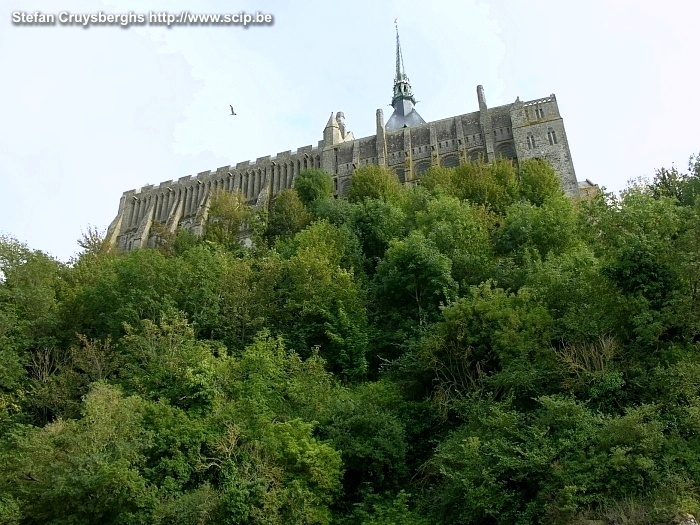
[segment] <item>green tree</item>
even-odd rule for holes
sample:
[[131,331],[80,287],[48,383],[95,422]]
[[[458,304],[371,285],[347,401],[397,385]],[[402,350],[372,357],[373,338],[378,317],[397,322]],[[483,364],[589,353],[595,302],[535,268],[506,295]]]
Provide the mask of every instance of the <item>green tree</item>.
[[700,156],[692,155],[689,160],[689,169],[688,173],[681,173],[674,166],[670,169],[662,168],[656,171],[653,181],[649,185],[649,189],[652,195],[656,198],[667,197],[675,200],[678,204],[686,206],[691,206],[695,204],[700,193]]
[[365,199],[376,199],[391,202],[399,202],[403,188],[393,171],[381,166],[371,165],[366,165],[358,168],[352,175],[350,187],[348,194],[348,199],[351,203],[360,202]]
[[408,353],[397,361],[399,379],[420,392],[428,392],[436,406],[443,414],[448,415],[473,395],[502,398],[512,398],[523,409],[529,407],[534,396],[550,393],[558,388],[558,364],[552,346],[552,320],[547,311],[536,299],[533,290],[523,288],[516,294],[510,294],[488,282],[472,287],[466,297],[460,298],[442,309],[443,319],[422,333],[420,339],[411,344]]
[[349,203],[347,199],[329,197],[315,201],[311,207],[313,212],[318,219],[324,220],[324,219],[337,226],[347,224],[351,221],[351,217],[353,206]]
[[483,205],[498,213],[502,213],[507,207],[518,200],[519,192],[519,184],[516,169],[512,162],[508,159],[500,159],[491,163],[478,162],[462,164],[455,168],[431,168],[426,176],[421,180],[421,184],[434,193],[440,193],[450,195],[479,205]]
[[352,206],[352,212],[351,227],[359,239],[367,264],[367,273],[372,274],[392,240],[403,238],[406,233],[406,216],[398,205],[375,198],[367,198]]
[[208,411],[216,393],[214,374],[216,355],[221,349],[196,340],[192,329],[181,314],[169,313],[162,316],[158,324],[146,319],[141,322],[139,328],[126,327],[127,333],[122,339],[121,344],[128,360],[121,374],[120,382],[130,391],[140,394],[143,398],[168,400],[169,405],[201,413]]
[[31,383],[40,377],[42,381],[48,381],[56,363],[53,358],[61,353],[57,348],[60,338],[60,301],[64,288],[64,279],[67,269],[60,263],[41,252],[32,250],[12,238],[0,237],[0,422],[6,421],[10,416],[21,414],[24,399],[34,401],[30,393]]
[[372,499],[372,495],[396,492],[407,481],[408,471],[406,464],[407,441],[405,425],[398,416],[397,408],[401,403],[400,395],[393,385],[387,382],[378,381],[359,385],[348,391],[341,392],[329,408],[329,420],[319,428],[319,434],[341,453],[344,467],[343,484],[345,494],[342,505],[345,510],[350,510],[363,500]]
[[[275,199],[270,210],[269,219],[267,227],[266,236],[271,239],[291,237],[296,233],[304,229],[311,221],[311,215],[307,210],[297,191],[291,190],[283,190]],[[297,187],[299,182],[298,178]]]
[[175,307],[181,270],[178,259],[168,257],[156,250],[143,248],[113,257],[109,256],[102,257],[88,268],[71,276],[71,289],[61,306],[61,314],[64,330],[73,337],[75,333],[98,339],[109,337],[116,341],[123,333],[123,323],[135,325],[142,319],[157,320],[161,312]]
[[223,191],[217,191],[212,194],[203,236],[204,240],[219,244],[234,252],[240,251],[243,237],[247,230],[252,230],[253,236],[260,231],[265,221],[249,207],[244,196],[240,191],[231,193]]
[[438,249],[452,261],[452,275],[458,283],[477,284],[486,279],[493,257],[493,250],[490,237],[494,219],[484,208],[460,201],[455,197],[442,196],[428,201],[425,211],[418,213],[416,219],[418,227],[428,239],[432,241]]
[[362,267],[363,255],[359,241],[352,231],[346,226],[337,226],[326,220],[318,220],[310,226],[285,242],[278,245],[279,253],[286,259],[307,250],[319,250],[323,252],[331,264],[356,272]]
[[500,227],[494,233],[494,244],[498,252],[505,255],[512,255],[518,264],[522,264],[529,256],[544,258],[549,254],[560,254],[573,247],[577,241],[577,217],[572,202],[568,199],[562,196],[549,199],[540,206],[524,202],[514,204],[508,207]]
[[518,169],[518,174],[520,182],[520,192],[529,202],[537,206],[542,205],[546,200],[563,196],[561,182],[550,164],[540,159],[527,159],[520,162]]
[[333,179],[331,175],[320,169],[305,169],[300,172],[294,183],[294,189],[298,195],[299,199],[308,207],[316,201],[327,198],[333,195]]
[[0,485],[2,491],[19,501],[23,523],[119,523],[140,521],[154,501],[154,493],[138,471],[144,460],[144,452],[150,445],[152,437],[142,426],[144,402],[136,397],[124,397],[116,388],[96,383],[84,401],[83,416],[80,420],[58,420],[41,428],[27,428],[16,433],[9,448],[4,451],[2,461],[5,466]]
[[365,355],[368,335],[366,326],[367,322],[363,291],[352,270],[343,268],[331,258],[335,254],[321,245],[314,247],[305,247],[283,262],[281,278],[277,288],[279,312],[276,318],[277,329],[284,334],[287,341],[303,355],[307,355],[313,347],[318,346],[322,355],[332,369],[351,379],[361,378],[366,371]]
[[418,232],[413,232],[406,239],[393,241],[379,265],[373,282],[375,302],[380,308],[382,322],[389,322],[385,329],[395,330],[395,337],[404,337],[421,326],[436,320],[440,314],[440,307],[455,298],[458,286],[451,275],[452,264],[449,258],[439,252],[435,244]]
[[342,467],[341,455],[329,445],[313,437],[314,420],[325,417],[328,405],[337,394],[338,387],[316,353],[304,361],[294,352],[286,349],[281,340],[263,333],[243,353],[240,359],[220,360],[217,372],[223,397],[214,419],[222,430],[212,444],[220,474],[221,507],[230,522],[262,523],[303,523],[324,524],[330,522],[330,506],[339,490]]
[[270,324],[274,314],[280,306],[276,299],[275,290],[281,274],[282,263],[279,257],[267,257],[263,259],[229,259],[223,269],[222,280],[218,286],[219,302],[218,317],[213,330],[213,338],[223,341],[231,352],[238,353],[251,343],[258,332]]

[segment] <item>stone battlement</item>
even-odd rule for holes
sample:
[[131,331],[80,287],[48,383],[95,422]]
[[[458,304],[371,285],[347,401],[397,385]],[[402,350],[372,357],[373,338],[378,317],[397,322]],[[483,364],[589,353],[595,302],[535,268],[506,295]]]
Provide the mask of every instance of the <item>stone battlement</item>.
[[553,94],[548,97],[538,99],[526,102],[523,103],[524,106],[528,106],[539,105],[549,103],[556,102],[556,98],[554,94]]
[[[156,188],[160,188],[184,183],[195,180],[206,181],[216,177],[218,173],[254,168],[258,165],[266,165],[287,160],[294,157],[317,150],[322,146],[321,141],[318,146],[309,145],[298,148],[293,155],[290,150],[278,153],[273,157],[269,155],[252,160],[239,162],[234,166],[229,165],[220,167],[213,171],[211,170],[200,172],[196,175],[189,175],[167,181],[160,182]],[[148,184],[139,188],[125,191],[124,195],[130,195],[147,192],[154,189],[154,184]]]

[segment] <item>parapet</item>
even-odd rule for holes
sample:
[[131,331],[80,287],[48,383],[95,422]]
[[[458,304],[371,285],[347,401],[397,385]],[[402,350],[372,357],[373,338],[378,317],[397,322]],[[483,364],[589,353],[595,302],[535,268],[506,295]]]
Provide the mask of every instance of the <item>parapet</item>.
[[542,98],[530,101],[524,102],[523,104],[524,106],[528,106],[539,105],[547,103],[556,102],[556,98],[554,94],[552,94],[548,97]]

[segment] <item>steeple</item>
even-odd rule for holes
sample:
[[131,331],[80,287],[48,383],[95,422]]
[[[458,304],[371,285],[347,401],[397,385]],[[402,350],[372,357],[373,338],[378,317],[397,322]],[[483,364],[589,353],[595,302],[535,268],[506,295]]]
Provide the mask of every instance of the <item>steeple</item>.
[[386,131],[392,131],[406,127],[416,126],[425,123],[421,116],[415,111],[414,107],[416,103],[409,80],[405,72],[398,30],[397,19],[395,20],[396,30],[396,73],[394,81],[393,95],[391,105],[395,109],[386,126]]

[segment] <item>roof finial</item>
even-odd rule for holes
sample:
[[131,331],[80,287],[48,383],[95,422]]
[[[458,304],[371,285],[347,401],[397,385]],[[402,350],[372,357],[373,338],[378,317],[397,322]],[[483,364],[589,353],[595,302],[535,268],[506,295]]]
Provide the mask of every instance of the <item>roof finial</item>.
[[396,30],[396,76],[395,81],[397,82],[403,79],[405,75],[401,50],[398,29],[398,16],[394,21],[395,26]]

